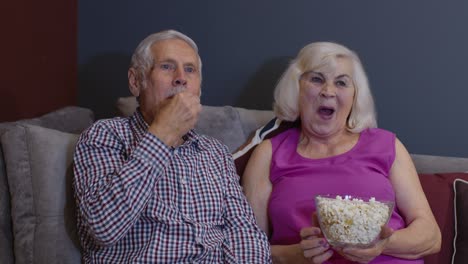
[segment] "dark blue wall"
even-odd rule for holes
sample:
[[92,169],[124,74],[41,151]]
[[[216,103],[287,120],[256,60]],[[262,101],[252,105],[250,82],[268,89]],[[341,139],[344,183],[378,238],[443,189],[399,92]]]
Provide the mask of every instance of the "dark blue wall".
[[137,44],[148,34],[170,28],[179,30],[193,38],[199,46],[204,66],[203,92],[202,103],[206,105],[229,105],[261,109],[271,109],[273,88],[289,60],[295,56],[301,47],[313,41],[335,41],[348,46],[359,54],[367,71],[376,101],[379,117],[379,126],[394,132],[412,153],[458,156],[468,157],[468,87],[466,79],[468,75],[468,1],[404,0],[381,1],[371,0],[354,1],[270,0],[241,0],[233,1],[211,0],[204,1],[106,0],[97,1],[80,0],[79,8],[79,104],[93,109],[99,118],[114,115],[113,107],[117,97],[129,95],[127,84],[127,69],[130,57]]

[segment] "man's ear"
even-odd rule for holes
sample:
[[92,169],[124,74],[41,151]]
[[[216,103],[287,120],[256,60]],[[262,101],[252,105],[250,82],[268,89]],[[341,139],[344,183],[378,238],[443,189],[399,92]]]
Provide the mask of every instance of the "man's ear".
[[141,89],[142,89],[140,80],[139,79],[138,73],[135,68],[131,68],[128,70],[128,74],[129,88],[133,96],[138,97],[140,94]]

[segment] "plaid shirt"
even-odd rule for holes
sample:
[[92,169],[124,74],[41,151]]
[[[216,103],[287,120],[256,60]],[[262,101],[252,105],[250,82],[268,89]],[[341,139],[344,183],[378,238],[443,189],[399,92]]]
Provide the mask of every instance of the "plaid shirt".
[[184,137],[184,144],[176,148],[170,148],[149,132],[140,112],[136,111],[134,115],[128,118],[117,118],[99,121],[82,134],[77,145],[74,160],[74,188],[78,211],[78,230],[83,248],[83,263],[271,263],[270,250],[266,236],[256,224],[252,211],[242,192],[234,166],[233,160],[226,147],[218,141],[191,131]]

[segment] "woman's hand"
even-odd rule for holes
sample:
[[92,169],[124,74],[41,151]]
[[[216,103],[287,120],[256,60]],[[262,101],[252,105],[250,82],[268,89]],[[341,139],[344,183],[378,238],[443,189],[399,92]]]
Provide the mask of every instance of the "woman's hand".
[[300,235],[302,239],[299,245],[303,252],[304,257],[309,260],[309,263],[321,263],[329,259],[333,255],[333,251],[331,250],[329,245],[325,239],[321,235],[321,231],[319,227],[311,226],[313,227],[308,227],[301,229]]
[[304,257],[304,253],[302,249],[300,244],[293,244],[291,245],[273,245],[272,248],[272,256],[273,264],[309,264],[314,263]]
[[381,255],[393,232],[391,228],[386,225],[382,226],[379,240],[370,248],[364,248],[346,247],[342,249],[338,248],[335,248],[336,251],[343,256],[348,259],[360,263],[368,263],[378,256]]

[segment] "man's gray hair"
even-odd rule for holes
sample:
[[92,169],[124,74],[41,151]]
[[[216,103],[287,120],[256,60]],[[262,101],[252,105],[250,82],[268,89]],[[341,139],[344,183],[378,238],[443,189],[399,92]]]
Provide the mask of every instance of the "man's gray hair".
[[361,62],[357,55],[352,51],[342,45],[330,42],[317,42],[309,44],[302,49],[297,56],[291,63],[280,79],[274,91],[274,109],[276,116],[280,119],[288,121],[294,121],[298,119],[300,115],[299,110],[299,81],[302,75],[307,72],[326,68],[335,67],[337,58],[347,58],[351,60],[353,69],[353,75],[352,77],[355,88],[355,93],[353,105],[347,121],[347,129],[352,132],[358,133],[367,128],[377,127],[376,114],[373,98],[369,87],[368,80]]
[[201,59],[198,53],[198,48],[195,42],[189,37],[182,33],[175,30],[167,30],[151,34],[139,43],[132,56],[131,60],[130,67],[136,69],[138,81],[140,81],[143,88],[146,88],[147,75],[152,69],[154,65],[154,59],[152,55],[151,48],[154,44],[160,41],[171,39],[179,39],[185,42],[192,47],[197,54],[198,60],[198,70],[201,81],[202,75],[202,64]]

